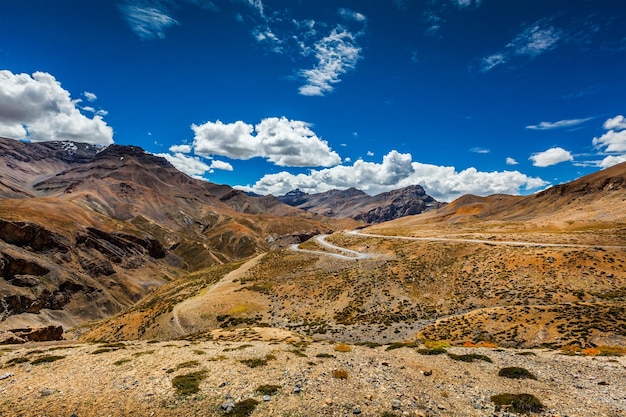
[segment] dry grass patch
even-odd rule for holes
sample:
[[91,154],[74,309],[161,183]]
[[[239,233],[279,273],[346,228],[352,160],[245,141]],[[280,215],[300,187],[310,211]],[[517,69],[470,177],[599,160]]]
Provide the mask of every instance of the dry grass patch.
[[337,370],[333,370],[332,372],[332,376],[337,379],[347,379],[348,377],[348,371],[343,369],[339,369]]
[[349,345],[342,343],[340,343],[335,346],[334,350],[340,352],[348,352],[352,351],[352,349]]

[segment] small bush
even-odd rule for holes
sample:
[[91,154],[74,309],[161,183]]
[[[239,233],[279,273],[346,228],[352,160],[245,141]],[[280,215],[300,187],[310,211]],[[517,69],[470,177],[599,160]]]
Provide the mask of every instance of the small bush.
[[133,356],[137,357],[145,355],[153,354],[155,351],[153,350],[150,350],[146,351],[136,352],[132,354]]
[[424,355],[438,355],[447,353],[446,349],[439,347],[441,348],[427,348],[417,349],[417,353]]
[[96,354],[107,353],[115,350],[117,349],[105,348],[100,348],[90,353],[92,354]]
[[169,369],[165,372],[168,373],[172,373],[176,371],[181,369],[194,367],[200,365],[200,362],[195,360],[191,360],[193,361],[188,361],[178,364],[175,368]]
[[490,400],[500,407],[507,407],[507,410],[516,413],[521,413],[528,414],[532,412],[535,413],[543,411],[545,407],[536,397],[531,394],[510,394],[507,393],[491,396]]
[[8,366],[18,364],[30,362],[30,361],[28,358],[24,357],[15,357],[17,358],[13,358],[7,361],[6,365]]
[[279,391],[281,387],[277,385],[262,385],[258,387],[257,387],[255,391],[256,392],[261,395],[273,395]]
[[131,359],[125,358],[118,360],[113,363],[114,365],[118,366],[122,365],[131,361]]
[[332,376],[337,379],[347,379],[348,377],[348,373],[346,370],[340,369],[342,370],[333,370],[332,372]]
[[388,351],[405,347],[414,348],[418,346],[418,344],[414,342],[394,342],[389,345],[385,350]]
[[184,396],[196,393],[200,391],[199,385],[202,380],[206,378],[206,371],[203,370],[187,374],[177,376],[172,379],[172,384],[175,389],[178,395]]
[[452,353],[448,353],[448,355],[451,359],[466,362],[473,362],[476,360],[481,360],[487,362],[492,363],[492,361],[488,356],[480,354],[469,354],[457,355]]
[[45,355],[47,356],[42,356],[33,360],[30,364],[35,365],[52,362],[65,358],[65,356],[55,355]]
[[352,351],[352,349],[349,345],[342,343],[340,343],[335,346],[334,350],[340,352],[348,352]]
[[272,359],[272,358],[267,359],[269,355],[264,358],[256,358],[240,360],[240,362],[246,365],[251,368],[261,367],[266,365],[268,361]]
[[251,415],[256,407],[260,403],[256,400],[252,399],[247,399],[239,402],[235,404],[232,410],[228,415],[235,417],[247,417]]
[[508,367],[506,368],[502,368],[498,373],[499,376],[514,379],[532,379],[536,380],[537,378],[529,371],[524,368],[518,367]]
[[335,356],[331,354],[325,353],[320,353],[315,356],[318,358],[335,358]]
[[520,352],[516,353],[517,355],[524,356],[536,356],[536,354],[534,352],[530,351],[523,351],[525,352]]

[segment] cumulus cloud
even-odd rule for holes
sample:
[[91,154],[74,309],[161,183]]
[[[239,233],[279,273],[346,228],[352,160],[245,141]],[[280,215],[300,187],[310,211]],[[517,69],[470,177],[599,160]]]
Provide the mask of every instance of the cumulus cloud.
[[626,130],[617,131],[615,130],[610,130],[599,137],[594,137],[592,142],[595,147],[599,148],[605,148],[604,151],[607,152],[626,152]]
[[178,152],[172,154],[163,153],[156,155],[167,159],[174,167],[192,177],[198,178],[207,173],[213,173],[215,169],[231,171],[233,170],[232,165],[227,162],[216,160],[212,160],[210,165],[206,163],[197,156],[191,156]]
[[358,22],[364,22],[366,21],[366,17],[362,14],[346,8],[339,8],[339,13],[342,17],[346,19],[351,20]]
[[186,144],[181,144],[179,145],[174,145],[170,146],[169,151],[173,153],[181,153],[186,154],[190,153],[192,149],[190,145]]
[[626,121],[623,115],[619,115],[608,119],[604,122],[603,127],[608,131],[598,137],[594,137],[592,142],[595,147],[606,153],[611,153],[614,155],[608,155],[601,161],[597,165],[604,168],[612,166],[622,162],[626,161]]
[[262,157],[279,166],[307,167],[314,166],[332,166],[341,163],[340,155],[330,149],[327,142],[319,138],[311,129],[309,124],[303,121],[291,120],[283,118],[266,118],[255,126],[241,121],[226,124],[218,120],[214,122],[208,122],[201,125],[191,125],[195,133],[193,146],[196,154],[205,155],[220,155],[235,159],[247,160],[256,157]]
[[15,74],[4,69],[0,74],[0,135],[16,139],[24,139],[37,142],[41,141],[68,140],[103,145],[113,144],[113,130],[102,118],[102,113],[97,112],[91,119],[81,113],[78,107],[80,99],[72,100],[69,92],[62,88],[61,84],[51,74],[43,72],[35,72],[32,76],[28,74]]
[[441,201],[450,201],[464,194],[490,195],[496,193],[519,194],[521,187],[530,190],[546,186],[548,183],[539,178],[529,177],[516,171],[488,172],[481,172],[472,167],[458,172],[454,167],[430,165],[412,161],[412,154],[403,154],[393,150],[383,157],[382,163],[366,162],[360,159],[356,161],[350,166],[343,165],[317,170],[312,170],[307,174],[295,174],[284,172],[266,175],[253,185],[238,187],[261,194],[281,195],[296,188],[309,193],[323,192],[333,189],[346,189],[352,187],[360,189],[370,194],[375,194],[416,184],[422,185],[430,195]]
[[593,118],[584,118],[582,119],[574,119],[562,120],[555,122],[549,122],[543,121],[536,125],[530,125],[526,126],[527,129],[536,130],[549,130],[570,127],[576,126],[586,122]]
[[612,155],[606,156],[603,160],[598,163],[598,167],[599,166],[603,168],[607,168],[618,164],[624,162],[626,162],[626,154],[622,155],[616,155],[618,156]]
[[506,164],[509,165],[515,165],[519,164],[515,159],[511,157],[507,157],[506,160]]
[[607,130],[622,130],[626,129],[626,121],[623,115],[618,115],[613,118],[609,118],[604,122],[603,127]]
[[562,31],[550,25],[548,19],[542,19],[529,26],[525,29],[499,51],[489,55],[479,60],[478,67],[479,71],[483,72],[487,72],[496,67],[507,63],[511,60],[517,57],[526,57],[533,58],[551,50],[556,48],[559,42],[564,36]]
[[534,166],[541,167],[546,167],[558,164],[559,163],[569,161],[573,161],[574,158],[570,152],[562,148],[558,147],[554,147],[545,151],[533,154],[529,159],[532,161]]
[[340,82],[340,76],[355,68],[358,61],[361,57],[361,49],[358,45],[354,34],[341,27],[337,27],[327,36],[316,42],[313,47],[315,56],[317,63],[314,68],[301,70],[299,74],[307,82],[299,88],[299,94],[307,96],[322,96],[334,90],[334,84]]

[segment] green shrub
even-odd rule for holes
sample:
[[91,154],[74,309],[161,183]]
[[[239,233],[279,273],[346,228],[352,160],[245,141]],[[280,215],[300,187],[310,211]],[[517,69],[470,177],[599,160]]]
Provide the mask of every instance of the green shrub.
[[257,387],[255,391],[256,392],[261,395],[273,395],[280,390],[281,387],[277,385],[262,385],[258,387]]
[[176,391],[178,395],[184,396],[192,394],[199,392],[199,385],[202,380],[206,378],[206,371],[203,370],[187,374],[177,376],[172,379],[172,384]]
[[119,366],[125,363],[127,363],[131,361],[131,359],[125,358],[118,360],[113,363],[114,365]]
[[7,361],[6,365],[8,366],[17,364],[26,363],[30,361],[28,358],[24,357],[16,357]]
[[506,368],[502,368],[498,373],[499,376],[514,379],[532,379],[536,380],[537,378],[529,371],[524,368],[518,367],[508,367]]
[[40,364],[53,362],[61,359],[65,358],[65,356],[55,355],[45,355],[47,356],[42,356],[35,359],[31,362],[32,365],[36,365]]
[[260,403],[256,400],[252,399],[247,399],[239,402],[235,404],[232,410],[228,415],[235,417],[247,417],[251,415],[256,407]]
[[480,354],[474,354],[476,353],[469,354],[457,355],[452,353],[448,353],[448,355],[451,359],[466,362],[473,362],[476,360],[481,360],[487,362],[492,363],[492,361],[488,356]]
[[545,407],[533,394],[512,394],[506,393],[502,394],[491,396],[490,400],[500,407],[507,407],[507,410],[516,413],[523,413],[525,414],[542,412]]
[[325,353],[320,353],[315,356],[318,358],[335,358],[335,356],[331,354]]
[[445,349],[441,347],[438,347],[434,348],[427,348],[417,349],[417,353],[424,355],[438,355],[447,353],[446,349]]

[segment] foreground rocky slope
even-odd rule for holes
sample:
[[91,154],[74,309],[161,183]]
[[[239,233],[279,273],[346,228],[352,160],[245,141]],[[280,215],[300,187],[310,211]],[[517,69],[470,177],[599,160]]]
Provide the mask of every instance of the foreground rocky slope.
[[403,217],[422,213],[422,212],[435,209],[443,205],[428,195],[420,185],[415,185],[371,196],[362,191],[352,188],[345,190],[332,190],[327,192],[315,194],[308,194],[296,189],[278,198],[283,203],[325,216],[337,218],[350,218],[368,223],[379,223]]
[[[500,417],[517,415],[510,408],[496,406],[491,397],[501,394],[531,394],[540,404],[533,403],[532,415],[581,417],[596,416],[618,417],[626,414],[626,357],[564,355],[558,351],[542,350],[526,351],[480,348],[448,348],[446,353],[434,355],[432,348],[391,345],[369,347],[310,341],[290,333],[251,328],[245,331],[214,333],[217,341],[129,342],[114,344],[83,344],[43,345],[5,349],[0,352],[0,390],[3,400],[0,404],[0,414],[10,416],[146,416],[322,416],[362,415],[367,416],[496,416]],[[499,375],[504,368],[521,367],[537,379],[513,379]]]

